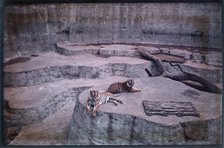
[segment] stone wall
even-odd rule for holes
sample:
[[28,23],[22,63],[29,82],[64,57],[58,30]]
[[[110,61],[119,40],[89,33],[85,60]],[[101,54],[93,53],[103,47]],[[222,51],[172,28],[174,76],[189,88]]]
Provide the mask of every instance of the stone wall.
[[117,3],[97,4],[78,4],[73,3],[69,4],[51,4],[19,5],[11,5],[5,7],[4,24],[5,31],[4,40],[4,45],[5,57],[10,57],[33,53],[41,51],[55,50],[55,43],[59,41],[69,41],[81,43],[144,43],[168,45],[177,45],[216,48],[221,48],[221,5],[218,3],[135,3],[125,3],[121,4]]

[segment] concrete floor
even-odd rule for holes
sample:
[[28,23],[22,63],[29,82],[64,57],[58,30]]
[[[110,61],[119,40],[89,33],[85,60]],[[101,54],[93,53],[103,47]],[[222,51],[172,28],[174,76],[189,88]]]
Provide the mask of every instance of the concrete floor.
[[[179,49],[171,47],[162,48],[151,46],[117,45],[86,46],[74,45],[68,43],[58,43],[56,52],[42,53],[36,57],[32,57],[28,61],[16,63],[5,66],[4,70],[6,82],[6,86],[4,90],[5,99],[9,101],[9,107],[13,112],[6,112],[7,120],[7,124],[14,125],[22,125],[22,129],[18,136],[9,145],[61,145],[68,144],[68,131],[77,98],[81,92],[91,87],[101,86],[107,83],[126,79],[131,77],[137,80],[137,86],[143,89],[147,85],[144,95],[140,95],[142,100],[146,96],[150,96],[154,98],[164,99],[175,98],[179,100],[185,99],[195,103],[202,116],[197,120],[202,120],[218,119],[221,113],[220,101],[221,96],[217,94],[212,94],[200,91],[194,89],[200,96],[189,97],[183,94],[185,89],[193,89],[181,83],[163,78],[149,78],[145,71],[145,68],[150,69],[155,76],[158,72],[152,62],[141,59],[134,49],[139,48],[144,48],[153,53],[167,53],[173,55],[185,56],[186,62],[182,64],[182,68],[187,71],[192,73],[196,73],[208,79],[217,84],[221,85],[221,53],[217,52],[203,52]],[[148,117],[142,112],[142,108],[139,108],[138,111],[132,111],[133,115],[160,124],[164,124],[164,118],[158,117]],[[172,117],[165,117],[168,125],[193,121],[191,117],[182,118]],[[120,110],[114,109],[107,105],[101,107],[101,112],[105,112],[109,109],[120,114]],[[219,141],[207,137],[207,141],[202,138],[202,143],[219,143]],[[128,105],[121,110],[128,111],[132,106]],[[130,104],[136,104],[133,98]],[[146,79],[144,82],[138,79]],[[146,85],[142,83],[149,81]],[[138,93],[133,95],[137,97]],[[163,96],[170,96],[165,98]],[[155,92],[155,94],[150,93]]]

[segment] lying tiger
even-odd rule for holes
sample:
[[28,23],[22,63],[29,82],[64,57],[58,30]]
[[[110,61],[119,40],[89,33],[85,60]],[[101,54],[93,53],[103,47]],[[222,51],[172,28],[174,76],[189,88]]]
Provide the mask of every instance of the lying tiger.
[[116,107],[120,102],[122,105],[122,101],[114,98],[111,93],[107,92],[100,92],[95,90],[92,90],[91,89],[90,94],[87,100],[86,107],[87,112],[90,112],[94,117],[96,116],[96,112],[98,108],[102,105],[106,103],[113,103]]
[[141,92],[141,90],[134,87],[134,83],[135,84],[133,79],[128,79],[127,81],[123,82],[116,82],[110,85],[106,92],[112,93],[113,94],[125,92]]

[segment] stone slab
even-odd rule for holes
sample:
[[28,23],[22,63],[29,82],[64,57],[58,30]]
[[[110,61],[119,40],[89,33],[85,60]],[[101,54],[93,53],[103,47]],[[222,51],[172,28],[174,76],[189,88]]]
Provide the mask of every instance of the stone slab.
[[23,127],[18,136],[12,141],[11,141],[9,145],[12,146],[12,145],[19,146],[23,145],[28,146],[32,146],[30,145],[37,146],[42,146],[46,145],[50,146],[55,145],[67,145],[67,134],[68,126],[70,122],[72,114],[73,109],[74,111],[75,101],[70,100],[56,112],[54,114],[50,114],[48,117],[43,120],[42,121],[33,123]]
[[28,71],[45,67],[48,67],[58,65],[70,65],[95,66],[101,66],[109,63],[113,64],[114,63],[119,63],[138,64],[144,64],[148,62],[148,61],[140,59],[129,57],[112,57],[106,58],[98,57],[94,55],[90,55],[86,54],[77,56],[65,56],[52,52],[48,52],[50,53],[42,54],[40,56],[31,58],[29,61],[21,63],[18,63],[6,66],[4,69],[5,72],[19,72]]
[[8,87],[4,88],[4,99],[8,101],[8,104],[10,108],[17,109],[23,109],[32,108],[40,106],[49,100],[50,100],[55,96],[61,93],[70,90],[68,89],[83,87],[90,87],[95,86],[101,84],[110,80],[118,80],[122,79],[122,77],[116,76],[112,77],[110,77],[103,79],[80,79],[68,80],[64,80],[53,82],[49,82],[32,86],[24,87]]
[[161,54],[153,54],[160,59],[162,61],[168,62],[183,63],[185,62],[185,59],[183,57],[179,56],[175,56],[167,54],[163,54],[165,53]]
[[56,52],[60,53],[60,54],[68,56],[80,54],[96,54],[98,53],[101,46],[93,45],[79,45],[73,44],[67,41],[63,41],[65,42],[60,42],[56,43]]
[[184,58],[189,60],[190,58],[191,60],[192,52],[192,51],[185,50],[181,49],[174,49],[170,50],[170,52],[171,55],[176,55],[184,57]]
[[153,101],[143,100],[142,103],[144,110],[145,114],[149,116],[156,115],[166,116],[171,115],[175,115],[179,117],[188,116],[193,116],[200,117],[200,115],[197,111],[192,103],[191,102],[167,101]]
[[150,45],[145,45],[139,46],[141,45],[123,44],[99,44],[101,45],[95,44],[76,44],[66,41],[62,42],[58,42],[56,45],[57,47],[56,51],[61,54],[63,55],[70,56],[80,54],[97,54],[105,57],[116,56],[136,57],[139,57],[139,53],[136,50],[136,48],[143,48],[153,54],[154,53],[159,53],[160,51],[160,49],[152,46]]
[[[125,93],[118,97],[123,101],[123,104],[116,106],[109,103],[101,106],[99,109],[95,118],[91,117],[88,113],[85,112],[85,103],[90,89],[83,92],[80,94],[78,102],[76,104],[69,130],[69,140],[70,144],[82,144],[86,143],[91,144],[145,144],[153,144],[157,145],[164,144],[185,144],[192,140],[199,144],[207,143],[212,144],[220,143],[221,137],[220,128],[221,130],[221,95],[217,94],[213,94],[196,90],[182,83],[165,78],[159,77],[153,77],[155,78],[136,79],[136,87],[142,89],[142,92],[132,93]],[[142,105],[142,100],[157,101],[189,101],[193,104],[200,114],[200,118],[190,116],[178,117],[174,115],[163,117],[157,115],[153,116],[149,116],[145,115]],[[90,90],[105,90],[109,85],[109,83],[92,88]],[[194,127],[198,133],[196,138],[194,135]],[[80,124],[85,121],[86,124]]]
[[204,50],[200,51],[202,50],[197,50],[194,52],[193,53],[192,59],[198,61],[202,63],[206,63],[212,65],[218,65],[222,64],[222,53],[221,49],[220,51],[213,51],[210,49],[211,50],[202,51]]
[[200,63],[195,62],[195,61],[190,60],[186,62],[182,65],[181,66],[183,70],[184,71],[190,73],[195,74],[207,79],[212,82],[215,83],[220,83],[222,80],[222,68],[211,65]]
[[74,56],[68,56],[60,55],[56,53],[46,53],[48,54],[43,54],[36,57],[32,57],[29,61],[21,63],[17,63],[10,65],[4,66],[5,86],[29,86],[43,83],[56,81],[64,79],[87,78],[92,78],[90,79],[99,78],[105,78],[109,76],[118,76],[133,77],[131,78],[138,77],[148,77],[148,75],[145,71],[146,68],[150,69],[153,73],[157,73],[157,69],[154,69],[154,64],[150,61],[132,57],[117,57],[115,56],[107,58],[100,57],[93,55],[86,54]]
[[[36,116],[30,112],[30,114],[33,117],[29,119],[24,120],[24,122],[27,122],[27,125],[23,125],[23,127],[18,136],[12,141],[11,141],[9,145],[68,145],[67,138],[67,132],[68,128],[74,108],[77,97],[73,93],[68,93],[64,96],[67,100],[59,106],[54,106],[52,107],[57,108],[55,112],[51,112],[47,117],[41,120],[35,120],[35,122],[31,122],[27,121],[30,120]],[[31,108],[37,108],[44,104],[53,98],[54,95],[62,94],[66,91],[68,91],[74,88],[78,88],[87,87],[98,85],[107,82],[120,81],[126,78],[115,76],[117,77],[111,77],[104,79],[89,79],[69,80],[65,80],[57,82],[46,83],[39,85],[26,87],[14,88],[5,88],[6,99],[9,101],[9,107],[18,109],[25,109],[29,110]],[[47,90],[43,92],[47,92],[50,94],[45,94],[45,98],[41,98],[36,95],[32,96],[32,92],[37,94],[42,95],[42,92],[34,91],[41,86]],[[45,108],[45,110],[39,113],[40,115],[48,112],[52,108]],[[54,99],[54,103],[58,101],[57,99]]]

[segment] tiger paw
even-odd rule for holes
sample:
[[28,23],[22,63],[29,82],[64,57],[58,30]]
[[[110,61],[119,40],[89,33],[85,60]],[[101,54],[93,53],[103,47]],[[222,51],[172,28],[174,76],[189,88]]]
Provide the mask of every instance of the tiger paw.
[[95,111],[93,114],[92,112],[92,116],[95,117],[96,115]]

